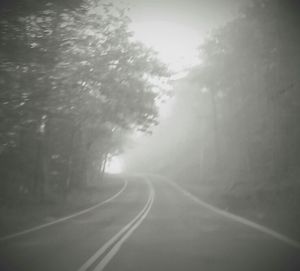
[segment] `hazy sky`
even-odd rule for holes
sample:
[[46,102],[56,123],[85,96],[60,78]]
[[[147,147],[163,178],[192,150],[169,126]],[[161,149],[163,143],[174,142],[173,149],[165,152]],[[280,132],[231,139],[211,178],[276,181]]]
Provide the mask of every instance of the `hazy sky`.
[[124,0],[131,8],[131,13],[134,20],[140,22],[152,20],[157,20],[159,21],[164,20],[172,22],[176,22],[198,30],[201,32],[205,32],[208,28],[220,25],[237,14],[238,6],[247,0],[147,0]]
[[136,34],[136,38],[142,41],[159,52],[161,59],[169,64],[174,71],[179,71],[199,62],[197,48],[210,30],[223,24],[237,15],[239,6],[247,0],[211,0],[207,1],[201,0],[144,0],[124,0],[125,5],[130,7],[130,16],[133,22],[132,29]]
[[[171,69],[177,72],[185,69],[198,63],[199,61],[197,48],[210,30],[221,26],[237,15],[240,5],[250,0],[155,0],[123,0],[124,5],[131,8],[129,15],[132,20],[132,29],[135,33],[137,39],[152,47],[158,52],[161,59],[169,65]],[[161,145],[165,144],[164,137],[170,139],[169,135],[164,135],[165,131],[176,130],[172,123],[168,124],[168,119],[161,119],[161,125],[155,129],[154,135],[150,137],[144,136],[136,139],[136,146],[130,150],[123,156],[124,160],[131,160],[131,162],[137,160],[147,162],[150,157],[161,149]],[[168,103],[160,108],[163,114],[166,111],[172,111],[172,103]],[[121,161],[115,158],[115,162],[111,163],[113,169],[119,169]]]

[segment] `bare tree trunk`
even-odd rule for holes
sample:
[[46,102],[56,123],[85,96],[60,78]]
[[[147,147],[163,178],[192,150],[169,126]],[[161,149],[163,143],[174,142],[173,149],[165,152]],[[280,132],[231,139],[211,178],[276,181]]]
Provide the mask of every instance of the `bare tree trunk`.
[[38,199],[40,198],[40,189],[41,185],[40,182],[41,176],[40,172],[41,150],[42,146],[41,145],[41,139],[39,138],[37,138],[37,143],[35,160],[35,164],[34,177],[32,187],[32,191],[35,198]]
[[71,143],[69,156],[68,161],[68,165],[67,174],[63,189],[63,195],[64,199],[66,199],[68,192],[69,194],[71,184],[72,182],[73,175],[73,171],[74,161],[73,163],[74,157],[74,151],[76,130],[75,128],[72,132],[71,137]]
[[213,128],[214,138],[214,149],[215,155],[214,159],[215,169],[218,170],[220,169],[220,151],[219,136],[218,117],[217,107],[216,103],[216,99],[215,95],[213,91],[210,91],[212,107]]
[[42,200],[47,200],[51,192],[50,190],[49,175],[49,164],[48,149],[47,142],[45,138],[43,143],[42,150]]
[[101,167],[100,180],[103,181],[106,168],[108,157],[108,153],[105,153],[104,156]]

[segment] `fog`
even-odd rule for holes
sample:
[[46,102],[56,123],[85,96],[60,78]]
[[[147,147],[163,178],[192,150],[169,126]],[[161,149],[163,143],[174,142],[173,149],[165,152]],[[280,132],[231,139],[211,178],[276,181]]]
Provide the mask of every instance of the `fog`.
[[300,242],[300,125],[300,31],[299,2],[291,0],[186,0],[147,1],[143,0],[64,0],[1,1],[0,13],[0,270],[115,270],[300,270],[299,254]]

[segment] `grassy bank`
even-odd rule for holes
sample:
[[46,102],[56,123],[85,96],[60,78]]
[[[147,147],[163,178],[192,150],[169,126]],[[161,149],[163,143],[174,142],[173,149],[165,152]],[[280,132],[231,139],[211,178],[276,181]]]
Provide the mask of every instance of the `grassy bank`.
[[30,228],[40,224],[50,222],[78,211],[82,210],[107,199],[121,189],[123,183],[120,177],[110,176],[106,176],[105,180],[98,184],[94,184],[82,189],[74,190],[70,192],[65,201],[47,202],[43,203],[25,202],[21,202],[17,204],[10,205],[6,204],[1,204],[0,209],[0,236],[4,236],[15,232]]
[[175,178],[176,182],[195,195],[209,203],[222,209],[241,216],[266,226],[297,240],[300,240],[300,183],[296,181],[292,182],[270,183],[262,182],[232,182],[219,178],[207,180],[201,180],[192,174],[186,172],[180,174]]

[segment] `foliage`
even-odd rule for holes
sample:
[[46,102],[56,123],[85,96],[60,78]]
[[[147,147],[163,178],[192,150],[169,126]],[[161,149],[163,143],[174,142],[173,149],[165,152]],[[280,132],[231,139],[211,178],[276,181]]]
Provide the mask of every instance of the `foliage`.
[[[191,71],[189,78],[193,83],[188,91],[191,95],[184,98],[193,104],[198,99],[197,116],[204,116],[196,121],[202,123],[203,131],[199,130],[202,144],[199,149],[203,156],[202,172],[207,171],[204,177],[215,176],[220,172],[220,178],[238,182],[244,180],[278,182],[283,181],[295,181],[299,167],[300,153],[298,140],[300,131],[298,123],[300,114],[299,99],[299,90],[300,84],[297,73],[300,65],[299,36],[299,4],[295,1],[254,1],[242,10],[237,18],[213,32],[207,40],[199,47],[202,64]],[[195,129],[190,132],[194,134],[198,126],[195,122]],[[199,144],[191,139],[190,144]]]
[[[155,53],[137,42],[133,42],[128,27],[130,21],[124,11],[109,4],[86,1],[75,8],[67,8],[55,2],[37,5],[36,9],[23,13],[18,10],[4,10],[0,25],[1,36],[0,71],[1,101],[0,155],[10,167],[15,168],[20,160],[26,160],[26,169],[30,169],[26,181],[15,178],[28,191],[42,197],[55,188],[65,193],[73,183],[79,184],[88,181],[89,170],[99,170],[105,153],[113,153],[121,150],[125,134],[135,129],[147,131],[156,124],[157,113],[156,102],[160,94],[152,82],[168,75],[165,67],[157,61]],[[4,157],[10,156],[15,152],[14,162]],[[4,179],[3,186],[11,185]],[[92,164],[95,169],[89,169]]]

